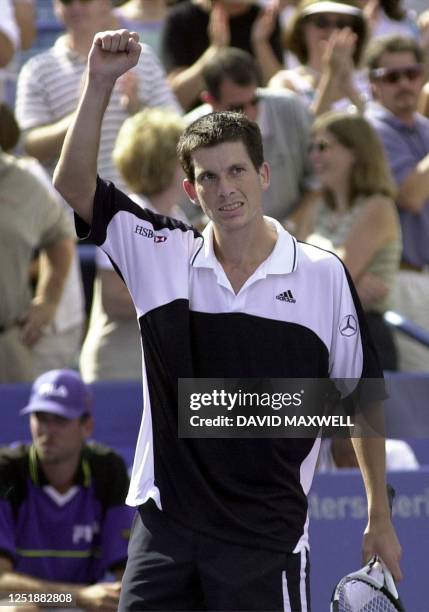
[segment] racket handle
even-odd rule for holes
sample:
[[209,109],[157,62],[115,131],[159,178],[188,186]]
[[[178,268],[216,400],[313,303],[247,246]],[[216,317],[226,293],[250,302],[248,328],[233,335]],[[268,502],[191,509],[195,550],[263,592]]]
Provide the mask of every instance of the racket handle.
[[384,578],[385,584],[387,588],[392,594],[395,598],[398,598],[398,593],[395,582],[392,575],[390,571],[385,564],[380,558],[379,561],[381,564],[383,568]]

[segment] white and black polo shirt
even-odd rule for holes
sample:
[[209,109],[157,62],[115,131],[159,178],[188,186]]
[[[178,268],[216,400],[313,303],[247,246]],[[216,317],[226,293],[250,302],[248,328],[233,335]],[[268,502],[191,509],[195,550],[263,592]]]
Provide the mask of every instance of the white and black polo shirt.
[[[327,378],[382,377],[375,352],[368,338],[360,304],[343,265],[335,255],[310,245],[299,243],[273,219],[279,235],[275,248],[236,295],[214,254],[210,223],[202,235],[189,226],[141,208],[111,184],[98,179],[91,229],[77,217],[77,232],[82,237],[89,235],[109,255],[131,293],[136,309],[142,337],[144,409],[127,501],[130,505],[140,505],[152,497],[163,511],[197,531],[248,546],[291,552],[307,546],[307,495],[313,477],[319,443],[310,439],[178,439],[177,404],[179,378]],[[357,323],[357,333],[349,336],[340,334],[342,322],[351,315]]]

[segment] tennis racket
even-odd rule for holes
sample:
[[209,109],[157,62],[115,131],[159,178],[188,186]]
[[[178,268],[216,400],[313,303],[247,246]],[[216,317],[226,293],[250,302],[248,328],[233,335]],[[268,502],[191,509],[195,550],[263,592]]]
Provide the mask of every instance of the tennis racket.
[[[331,599],[330,612],[405,612],[399,597],[394,580],[391,573],[379,557],[374,556],[364,567],[343,577],[336,586]],[[388,492],[390,507],[392,508],[394,489],[388,485]]]
[[330,612],[404,612],[392,575],[385,565],[375,555],[369,563],[359,570],[349,574],[340,580],[335,589],[331,599]]

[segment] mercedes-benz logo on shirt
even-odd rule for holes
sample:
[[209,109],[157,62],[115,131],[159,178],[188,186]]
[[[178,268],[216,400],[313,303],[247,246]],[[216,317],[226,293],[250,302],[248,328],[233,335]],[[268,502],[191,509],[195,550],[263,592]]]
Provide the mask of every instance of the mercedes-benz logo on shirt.
[[341,322],[339,328],[341,335],[348,337],[354,336],[358,331],[358,327],[356,319],[353,315],[349,314],[344,317]]

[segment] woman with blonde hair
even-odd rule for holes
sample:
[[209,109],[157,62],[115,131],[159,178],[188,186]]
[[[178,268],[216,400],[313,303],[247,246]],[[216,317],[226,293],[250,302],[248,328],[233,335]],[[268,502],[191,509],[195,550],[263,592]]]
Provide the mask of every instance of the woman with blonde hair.
[[348,269],[353,279],[366,314],[369,327],[380,356],[384,369],[397,370],[396,352],[391,332],[382,316],[390,305],[390,295],[399,265],[401,250],[400,226],[395,204],[395,188],[384,155],[384,151],[376,133],[367,121],[360,115],[340,112],[329,112],[317,118],[313,126],[313,138],[311,148],[311,156],[315,171],[319,177],[323,190],[323,199],[315,208],[307,241],[337,253]]
[[[132,192],[130,196],[141,208],[148,208],[157,214],[187,221],[177,204],[183,199],[182,182],[184,175],[177,158],[176,147],[184,126],[182,119],[175,113],[158,108],[148,108],[127,119],[120,130],[113,153],[113,158],[123,178]],[[96,260],[97,271],[94,286],[94,295],[88,331],[81,351],[80,366],[83,379],[87,382],[98,380],[129,379],[140,379],[142,371],[140,337],[136,321],[136,313],[126,286],[101,249],[97,249]]]

